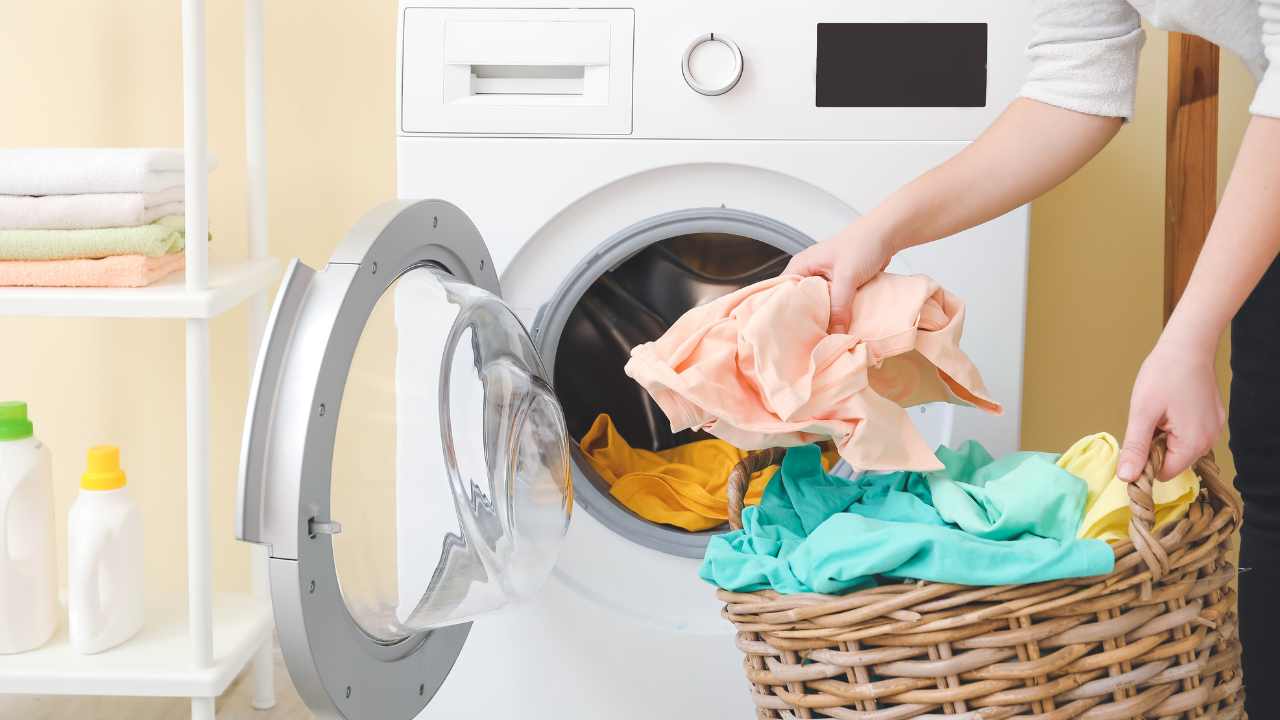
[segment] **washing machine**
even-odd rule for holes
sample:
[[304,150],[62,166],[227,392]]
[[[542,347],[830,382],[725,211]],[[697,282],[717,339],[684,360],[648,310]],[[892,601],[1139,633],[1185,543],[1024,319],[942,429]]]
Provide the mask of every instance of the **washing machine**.
[[[1026,68],[1031,6],[994,0],[892,0],[781,2],[581,2],[562,8],[521,0],[495,5],[402,1],[397,24],[397,199],[369,211],[319,270],[291,262],[275,303],[255,375],[245,431],[237,521],[239,538],[268,546],[273,610],[287,667],[304,701],[319,716],[357,720],[428,718],[731,718],[755,713],[731,627],[696,569],[712,531],[692,532],[649,522],[623,507],[577,446],[582,434],[604,412],[633,447],[659,451],[706,435],[675,431],[621,368],[632,346],[658,337],[685,309],[781,271],[790,255],[834,233],[910,179],[966,147],[1015,95]],[[958,236],[901,253],[890,269],[930,275],[967,302],[963,345],[1006,410],[998,417],[948,405],[911,409],[918,428],[934,443],[975,439],[997,454],[1018,448],[1027,262],[1027,211],[1024,207]]]

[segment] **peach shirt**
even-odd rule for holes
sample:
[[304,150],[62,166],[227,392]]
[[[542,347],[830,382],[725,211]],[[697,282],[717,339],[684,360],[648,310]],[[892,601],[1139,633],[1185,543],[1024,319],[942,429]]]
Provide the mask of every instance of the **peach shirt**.
[[914,426],[903,408],[935,400],[970,405],[998,414],[1002,407],[990,398],[977,369],[959,347],[964,317],[964,303],[928,277],[881,274],[857,291],[849,333],[827,334],[830,312],[829,281],[820,277],[781,276],[753,284],[688,311],[659,340],[634,347],[625,371],[651,394],[670,420],[673,431],[696,427],[747,450],[834,440],[842,457],[858,470],[929,470],[943,467]]

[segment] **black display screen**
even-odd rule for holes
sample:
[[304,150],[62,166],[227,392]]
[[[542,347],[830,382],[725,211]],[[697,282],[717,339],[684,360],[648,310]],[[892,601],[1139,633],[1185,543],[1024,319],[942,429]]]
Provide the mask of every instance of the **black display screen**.
[[817,107],[983,107],[986,103],[987,67],[987,25],[983,23],[821,23],[817,25],[816,103]]

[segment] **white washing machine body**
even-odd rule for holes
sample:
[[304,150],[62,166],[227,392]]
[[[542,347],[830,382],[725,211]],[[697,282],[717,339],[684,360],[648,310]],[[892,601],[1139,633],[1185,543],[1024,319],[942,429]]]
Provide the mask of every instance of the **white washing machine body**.
[[[696,567],[707,536],[651,526],[620,507],[577,454],[571,461],[573,510],[549,583],[497,612],[393,642],[363,637],[343,607],[327,532],[333,430],[298,448],[289,436],[322,424],[324,382],[339,382],[350,367],[309,358],[334,346],[350,355],[360,330],[339,332],[350,299],[320,301],[326,272],[353,284],[383,268],[441,267],[500,296],[528,331],[548,382],[576,350],[564,341],[568,318],[591,284],[667,238],[703,233],[749,238],[788,254],[834,233],[916,175],[964,149],[1015,95],[1025,71],[1031,9],[1026,3],[974,1],[757,3],[583,2],[568,10],[517,0],[498,8],[455,2],[402,2],[398,33],[397,189],[400,199],[362,221],[325,271],[282,288],[271,342],[265,343],[246,440],[241,537],[272,546],[273,595],[289,668],[309,705],[321,715],[350,718],[557,718],[748,717],[754,710],[731,629]],[[963,234],[900,254],[891,270],[929,274],[967,302],[964,345],[1006,411],[994,417],[969,409],[917,408],[913,419],[934,442],[977,439],[997,454],[1018,448],[1027,264],[1027,210],[1022,208]],[[439,501],[439,489],[397,470],[394,503],[399,605],[418,605],[424,578],[439,573],[434,516],[421,510]],[[387,287],[382,280],[360,294],[355,324]],[[321,332],[307,318],[318,313],[340,317]],[[327,481],[309,491],[309,468]],[[296,376],[320,378],[295,390]]]

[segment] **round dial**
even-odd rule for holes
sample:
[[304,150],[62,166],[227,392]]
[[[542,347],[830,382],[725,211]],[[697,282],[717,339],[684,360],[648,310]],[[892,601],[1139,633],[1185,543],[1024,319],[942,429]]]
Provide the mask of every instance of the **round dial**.
[[691,89],[703,95],[714,96],[725,94],[734,88],[740,79],[743,71],[743,58],[739,47],[730,39],[715,33],[710,33],[694,39],[683,54],[682,69],[685,80]]

